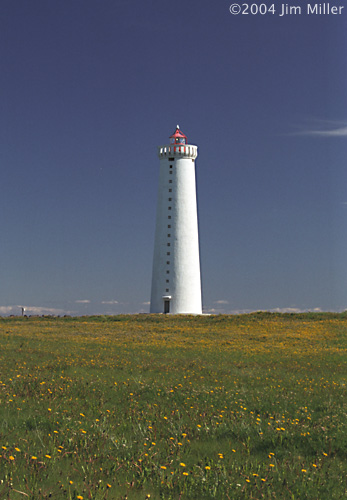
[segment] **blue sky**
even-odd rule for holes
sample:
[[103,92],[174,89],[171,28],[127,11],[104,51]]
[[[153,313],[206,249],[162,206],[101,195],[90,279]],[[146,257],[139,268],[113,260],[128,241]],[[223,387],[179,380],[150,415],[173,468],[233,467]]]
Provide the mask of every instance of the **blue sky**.
[[26,306],[28,313],[107,314],[147,312],[150,292],[158,175],[157,145],[166,143],[178,123],[190,142],[198,145],[197,180],[204,311],[225,312],[260,310],[347,310],[347,83],[347,12],[337,16],[230,15],[230,1],[97,0],[1,0],[0,5],[0,163],[1,167],[0,314],[19,313],[19,306]]

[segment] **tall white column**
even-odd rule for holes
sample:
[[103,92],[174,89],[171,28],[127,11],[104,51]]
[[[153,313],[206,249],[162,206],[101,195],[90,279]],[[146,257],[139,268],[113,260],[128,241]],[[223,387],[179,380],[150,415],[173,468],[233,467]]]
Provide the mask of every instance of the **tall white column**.
[[195,169],[195,159],[197,155],[197,146],[182,144],[173,144],[158,147],[158,155],[160,159],[160,167],[157,212],[153,266],[151,300],[150,313],[191,314],[202,314],[198,226]]

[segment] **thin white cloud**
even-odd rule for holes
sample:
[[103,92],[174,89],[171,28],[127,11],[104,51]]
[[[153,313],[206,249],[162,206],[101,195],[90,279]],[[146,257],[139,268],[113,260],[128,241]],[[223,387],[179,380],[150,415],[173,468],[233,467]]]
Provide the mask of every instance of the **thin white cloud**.
[[32,307],[30,306],[26,306],[25,309],[25,313],[28,314],[38,314],[36,315],[47,314],[58,315],[67,313],[64,310],[55,308],[38,307],[34,306]]
[[54,308],[49,308],[42,306],[33,306],[15,305],[10,306],[0,306],[0,315],[22,315],[22,307],[26,315],[54,315],[69,314],[71,311],[66,311],[62,309]]
[[323,137],[347,137],[347,122],[336,121],[330,120],[312,120],[305,126],[299,126],[300,130],[299,130],[289,135],[301,135]]
[[302,132],[302,135],[320,136],[329,137],[347,137],[347,126],[341,128],[330,130],[309,130]]
[[19,306],[0,306],[0,314],[12,314],[17,313],[17,315],[20,311]]
[[204,309],[203,313],[210,314],[226,314],[235,315],[248,314],[256,311],[249,309],[229,310],[218,308],[204,308]]
[[110,305],[118,304],[118,301],[114,300],[109,300],[111,301],[103,301],[100,303]]
[[86,304],[91,302],[91,301],[87,299],[85,300],[75,300],[75,303],[82,303],[80,304],[84,303]]
[[212,308],[204,309],[203,313],[210,314],[225,314],[236,315],[249,314],[259,312],[285,313],[295,313],[318,312],[324,312],[320,307],[315,308],[311,308],[305,309],[294,307],[284,307],[282,308],[266,309],[260,310],[262,309],[245,309],[229,310]]
[[253,312],[256,312],[256,310],[246,309],[240,309],[238,310],[233,310],[228,313],[228,314],[237,315],[245,314],[249,314]]
[[304,309],[293,307],[286,307],[282,308],[279,308],[271,309],[270,312],[279,313],[297,313],[316,312],[323,312],[321,308],[317,307],[312,309],[313,308]]

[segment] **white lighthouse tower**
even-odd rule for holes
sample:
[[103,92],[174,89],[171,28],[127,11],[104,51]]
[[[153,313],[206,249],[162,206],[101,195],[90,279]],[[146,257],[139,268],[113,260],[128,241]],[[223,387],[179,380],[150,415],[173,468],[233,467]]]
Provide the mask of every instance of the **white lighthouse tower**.
[[202,314],[202,307],[200,266],[195,172],[195,160],[197,156],[197,146],[188,144],[187,137],[182,133],[177,125],[176,131],[170,138],[170,144],[158,147],[158,154],[160,161],[160,168],[153,268],[150,313]]

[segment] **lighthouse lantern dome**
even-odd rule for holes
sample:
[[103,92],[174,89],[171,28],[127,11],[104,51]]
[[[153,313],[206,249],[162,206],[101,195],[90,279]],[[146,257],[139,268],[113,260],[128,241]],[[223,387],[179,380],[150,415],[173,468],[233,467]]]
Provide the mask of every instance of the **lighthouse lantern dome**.
[[180,130],[179,125],[177,125],[176,129],[173,135],[170,136],[170,144],[176,144],[180,145],[183,144],[187,144],[188,142],[187,136],[184,135]]

